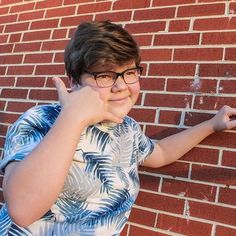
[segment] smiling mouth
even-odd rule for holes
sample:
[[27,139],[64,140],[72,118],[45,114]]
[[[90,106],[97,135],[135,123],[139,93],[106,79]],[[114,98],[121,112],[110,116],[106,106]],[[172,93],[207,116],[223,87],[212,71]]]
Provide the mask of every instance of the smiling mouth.
[[118,103],[122,103],[126,101],[128,99],[128,95],[127,97],[120,98],[118,99],[113,99],[109,101],[111,102]]

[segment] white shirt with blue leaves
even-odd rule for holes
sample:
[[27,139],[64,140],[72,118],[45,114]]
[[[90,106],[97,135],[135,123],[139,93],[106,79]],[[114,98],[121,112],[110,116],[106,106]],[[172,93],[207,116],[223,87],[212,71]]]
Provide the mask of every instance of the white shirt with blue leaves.
[[[0,236],[14,235],[21,236],[25,235],[44,236],[110,236],[119,235],[128,219],[132,207],[138,194],[139,188],[138,165],[144,161],[153,150],[154,144],[141,130],[139,124],[126,115],[122,124],[99,124],[87,127],[82,133],[75,152],[64,186],[63,190],[47,213],[38,220],[26,228],[23,228],[14,223],[9,216],[6,205],[3,205],[0,211]],[[26,112],[12,125],[7,134],[4,150],[4,157],[0,164],[0,171],[4,173],[5,168],[11,161],[20,161],[26,157],[41,141],[52,126],[61,110],[60,105],[56,104],[54,105],[43,105],[34,107]]]

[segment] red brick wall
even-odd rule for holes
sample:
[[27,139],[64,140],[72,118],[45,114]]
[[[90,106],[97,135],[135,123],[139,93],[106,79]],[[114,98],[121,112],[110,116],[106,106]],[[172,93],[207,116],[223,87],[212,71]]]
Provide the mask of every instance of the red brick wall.
[[[2,157],[5,134],[10,124],[16,120],[19,115],[31,106],[57,100],[57,96],[51,81],[53,74],[65,78],[63,59],[63,49],[72,32],[81,21],[109,19],[122,25],[134,35],[141,48],[144,71],[140,99],[130,114],[139,121],[147,135],[155,139],[159,139],[205,120],[224,104],[236,107],[236,46],[236,2],[228,0],[119,0],[115,1],[107,0],[50,0],[46,1],[14,0],[1,0],[0,7],[0,145],[0,157]],[[236,235],[236,130],[213,134],[174,164],[156,170],[140,168],[141,190],[128,223],[121,236],[151,235],[172,235],[176,233],[183,235],[215,236]]]

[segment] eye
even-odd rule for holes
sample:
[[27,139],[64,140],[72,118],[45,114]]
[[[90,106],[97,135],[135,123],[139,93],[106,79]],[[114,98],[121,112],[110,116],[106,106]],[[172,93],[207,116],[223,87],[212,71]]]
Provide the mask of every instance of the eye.
[[137,71],[136,69],[132,69],[127,71],[124,73],[127,75],[134,75],[138,72]]
[[104,79],[102,80],[106,79],[107,80],[112,79],[112,75],[109,73],[100,73],[97,75],[97,79]]

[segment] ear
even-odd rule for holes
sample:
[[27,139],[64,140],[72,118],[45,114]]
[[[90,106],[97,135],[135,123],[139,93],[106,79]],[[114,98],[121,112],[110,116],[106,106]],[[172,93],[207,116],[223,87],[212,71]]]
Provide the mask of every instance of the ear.
[[79,84],[75,82],[75,80],[71,77],[69,75],[68,80],[69,84],[72,91],[76,90],[79,86]]

